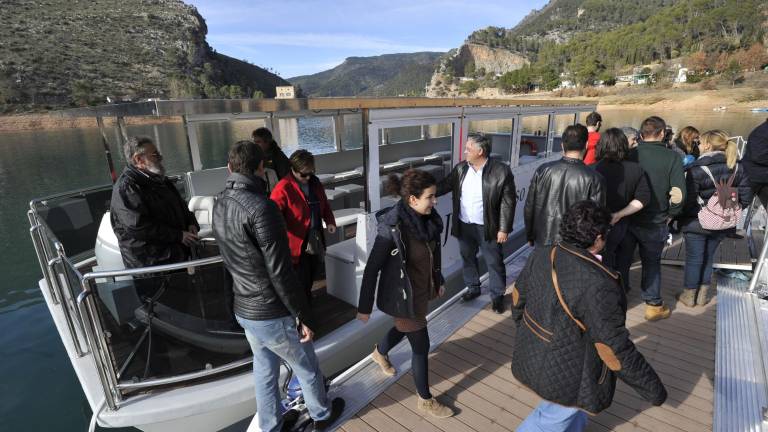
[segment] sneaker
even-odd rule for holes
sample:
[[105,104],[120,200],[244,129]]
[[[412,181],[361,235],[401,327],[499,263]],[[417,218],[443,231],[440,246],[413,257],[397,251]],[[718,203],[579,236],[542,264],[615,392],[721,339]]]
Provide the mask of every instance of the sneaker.
[[678,301],[688,307],[694,307],[696,304],[696,297],[697,289],[684,289],[682,293],[678,297]]
[[396,370],[391,363],[387,355],[381,354],[378,349],[378,345],[375,345],[371,357],[374,362],[379,365],[383,373],[388,376],[393,376],[396,374]]
[[504,313],[505,307],[504,302],[504,298],[503,296],[499,296],[492,299],[492,309],[495,313],[500,314]]
[[338,420],[342,413],[345,407],[345,403],[344,399],[337,397],[332,400],[331,405],[331,413],[330,417],[324,420],[314,420],[311,426],[308,430],[311,432],[317,432],[325,430]]
[[299,417],[299,412],[294,409],[290,409],[284,413],[282,417],[283,419],[283,424],[281,428],[281,432],[286,432],[291,431],[296,424]]
[[445,418],[450,417],[454,415],[454,411],[449,407],[443,404],[438,401],[433,397],[429,399],[424,399],[419,396],[417,403],[417,409],[422,412],[438,418]]
[[668,318],[671,314],[671,310],[667,306],[663,304],[659,305],[654,305],[646,304],[645,313],[645,319],[648,321],[655,321]]
[[709,285],[700,285],[698,293],[696,297],[696,303],[701,306],[705,305],[709,303],[711,299],[709,296],[709,292],[710,288]]
[[462,301],[467,302],[471,301],[475,299],[481,295],[480,291],[476,291],[469,291],[463,294],[462,297]]

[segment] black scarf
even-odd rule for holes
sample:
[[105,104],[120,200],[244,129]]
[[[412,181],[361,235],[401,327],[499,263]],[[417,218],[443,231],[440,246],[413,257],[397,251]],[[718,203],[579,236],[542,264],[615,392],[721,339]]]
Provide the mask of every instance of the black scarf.
[[414,235],[420,241],[439,241],[443,226],[442,219],[434,208],[429,215],[420,215],[401,199],[397,204],[397,210],[399,218],[408,229],[410,233]]

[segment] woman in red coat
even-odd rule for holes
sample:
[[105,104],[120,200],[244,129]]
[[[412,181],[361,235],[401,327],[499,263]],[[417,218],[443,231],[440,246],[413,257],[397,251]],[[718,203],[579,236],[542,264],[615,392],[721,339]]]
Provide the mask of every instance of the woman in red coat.
[[276,202],[285,220],[292,262],[310,302],[312,297],[311,290],[315,275],[319,273],[324,262],[325,242],[322,223],[324,220],[330,234],[336,231],[336,223],[322,184],[314,174],[315,170],[314,156],[308,150],[297,150],[290,157],[290,173],[281,179],[274,188],[271,194],[271,199]]

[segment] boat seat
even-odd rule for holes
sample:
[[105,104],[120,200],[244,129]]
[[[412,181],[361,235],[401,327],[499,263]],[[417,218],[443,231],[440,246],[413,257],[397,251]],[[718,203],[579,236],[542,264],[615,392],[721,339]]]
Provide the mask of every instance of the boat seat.
[[337,190],[341,190],[347,192],[347,194],[345,197],[345,208],[360,208],[364,207],[364,203],[361,207],[361,203],[364,199],[364,186],[358,184],[350,183],[352,184],[341,185],[334,188]]
[[185,173],[189,196],[214,196],[221,192],[225,186],[226,180],[229,175],[227,167],[223,167],[189,172]]
[[194,215],[200,227],[200,230],[198,234],[200,238],[208,238],[213,237],[212,222],[215,200],[213,196],[193,196],[188,203],[188,208]]
[[332,211],[341,209],[345,207],[345,197],[348,192],[337,188],[335,189],[330,188],[326,188],[325,193]]

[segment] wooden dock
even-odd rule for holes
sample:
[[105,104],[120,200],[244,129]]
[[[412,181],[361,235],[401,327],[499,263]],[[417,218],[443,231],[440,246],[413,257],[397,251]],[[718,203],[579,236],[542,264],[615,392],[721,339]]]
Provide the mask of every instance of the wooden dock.
[[[437,348],[430,356],[430,383],[433,394],[459,411],[456,416],[446,419],[425,418],[416,411],[416,397],[411,375],[407,373],[338,429],[348,432],[459,432],[498,432],[513,431],[539,402],[539,397],[519,384],[512,375],[510,369],[516,328],[509,311],[502,315],[498,315],[485,308]],[[665,301],[673,310],[671,318],[657,322],[646,322],[643,317],[644,308],[639,296],[640,268],[632,269],[631,280],[633,288],[629,295],[630,307],[627,316],[627,326],[636,345],[662,378],[669,395],[667,402],[659,407],[653,407],[620,380],[613,403],[604,413],[590,419],[587,431],[678,431],[695,432],[712,430],[715,357],[715,319],[716,299],[705,307],[688,308],[675,302],[675,296],[682,288],[683,268],[676,266],[662,266],[662,291]]]

